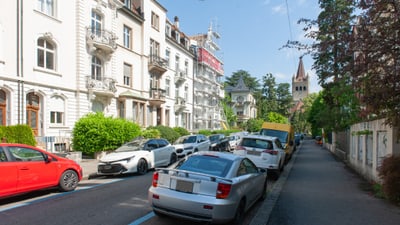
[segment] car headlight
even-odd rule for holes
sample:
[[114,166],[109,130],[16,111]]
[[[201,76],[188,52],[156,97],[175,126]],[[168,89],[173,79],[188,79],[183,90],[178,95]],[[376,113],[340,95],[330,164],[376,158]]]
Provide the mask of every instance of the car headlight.
[[131,157],[125,159],[127,163],[128,163],[135,158],[133,157],[135,156]]
[[216,147],[218,145],[215,143],[210,146],[212,147]]

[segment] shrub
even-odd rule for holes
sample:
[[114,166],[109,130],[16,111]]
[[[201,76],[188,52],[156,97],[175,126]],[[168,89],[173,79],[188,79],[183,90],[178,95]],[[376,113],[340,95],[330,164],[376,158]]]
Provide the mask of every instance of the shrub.
[[73,129],[72,134],[73,135],[72,142],[73,149],[77,151],[82,151],[83,153],[91,155],[96,152],[111,150],[115,149],[124,143],[133,139],[136,137],[140,136],[141,132],[139,125],[124,119],[108,117],[105,117],[103,113],[91,113],[78,120]]
[[202,134],[203,135],[208,136],[212,134],[212,131],[208,130],[200,130],[199,129],[198,134]]
[[161,134],[160,137],[165,139],[169,141],[171,143],[175,142],[180,136],[178,132],[176,132],[173,128],[165,126],[159,125],[160,126],[150,127],[148,128],[151,129],[157,129],[160,133]]
[[391,201],[398,203],[400,203],[400,156],[390,156],[386,158],[382,161],[382,165],[380,166],[378,171],[379,175],[383,182],[382,187],[383,185],[383,191],[386,197]]
[[190,134],[188,130],[184,128],[180,127],[174,127],[173,130],[175,131],[181,136],[189,135]]
[[36,141],[31,127],[27,125],[13,125],[11,126],[2,126],[0,130],[0,135],[1,141],[3,141],[9,143],[17,143],[26,144],[31,146],[35,146],[36,145]]
[[159,130],[155,129],[146,129],[142,131],[142,136],[145,138],[160,138],[161,136],[161,134]]

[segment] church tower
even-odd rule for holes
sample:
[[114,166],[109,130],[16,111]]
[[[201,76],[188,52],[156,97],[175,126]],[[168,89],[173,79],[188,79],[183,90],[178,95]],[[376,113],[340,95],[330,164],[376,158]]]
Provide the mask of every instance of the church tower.
[[309,93],[309,78],[308,74],[305,74],[305,72],[302,57],[300,57],[297,73],[293,76],[292,81],[292,94],[294,102],[297,103],[307,97]]

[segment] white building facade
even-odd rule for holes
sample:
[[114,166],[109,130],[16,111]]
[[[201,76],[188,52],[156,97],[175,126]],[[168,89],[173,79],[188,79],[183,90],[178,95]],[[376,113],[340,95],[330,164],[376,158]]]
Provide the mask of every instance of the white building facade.
[[[29,1],[18,0],[7,2],[0,10],[0,117],[1,125],[27,124],[31,126],[40,144],[47,145],[49,136],[54,149],[60,143],[68,147],[75,122],[87,114],[93,112],[102,112],[107,116],[120,117],[136,123],[143,127],[162,125],[173,127],[183,127],[190,131],[195,131],[194,110],[196,106],[193,101],[196,91],[193,87],[194,77],[199,65],[195,63],[196,55],[191,47],[191,39],[179,29],[179,21],[170,22],[167,18],[166,9],[155,0],[74,0],[70,1],[52,0],[45,1],[41,0]],[[222,86],[221,80],[223,73],[222,64],[219,60],[221,67],[211,78],[214,89],[202,86],[197,88],[197,92],[206,89],[218,91],[214,103],[223,96]],[[212,121],[221,121],[222,115],[216,116],[221,111],[214,108],[211,115],[208,110],[205,115],[197,112],[197,116],[212,118]],[[204,128],[219,128],[209,123]]]

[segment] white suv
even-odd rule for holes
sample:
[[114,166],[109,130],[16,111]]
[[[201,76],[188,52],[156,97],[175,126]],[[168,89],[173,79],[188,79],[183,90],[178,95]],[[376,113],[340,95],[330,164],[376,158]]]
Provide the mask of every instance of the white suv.
[[204,135],[198,134],[194,134],[196,135],[191,135],[183,136],[177,139],[174,143],[175,151],[179,158],[181,158],[192,153],[200,151],[208,151],[210,147],[210,142],[208,138]]
[[285,152],[281,143],[277,137],[266,136],[262,135],[246,135],[248,136],[243,136],[240,142],[233,152],[235,154],[245,156],[252,160],[256,166],[262,168],[267,169],[268,175],[273,175],[274,179],[278,179],[281,171],[283,170],[285,161]]

